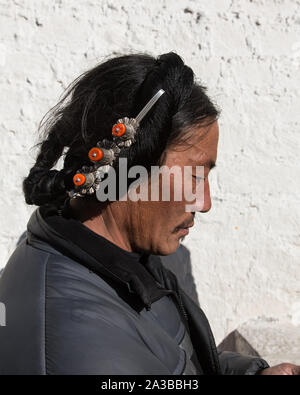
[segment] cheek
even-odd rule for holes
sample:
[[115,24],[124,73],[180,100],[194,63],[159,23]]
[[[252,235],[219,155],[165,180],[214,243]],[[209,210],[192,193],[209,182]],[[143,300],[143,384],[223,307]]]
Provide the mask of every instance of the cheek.
[[154,202],[148,201],[150,202],[140,202],[138,209],[136,212],[136,216],[138,220],[140,228],[144,228],[144,232],[151,233],[155,232],[156,234],[158,229],[167,227],[169,222],[170,217],[173,209],[170,206],[170,202],[164,202],[160,201],[158,202]]
[[180,204],[180,202],[166,201],[167,202],[161,201],[153,205],[152,215],[151,216],[153,223],[153,227],[159,226],[159,227],[164,229],[168,228],[172,228],[172,224],[175,222],[179,222],[176,219],[176,213],[178,212],[178,208]]
[[143,237],[152,239],[155,245],[167,243],[171,236],[175,228],[181,220],[182,216],[177,215],[182,211],[182,202],[167,202],[161,201],[159,202],[154,202],[150,203],[147,207],[147,224],[145,227],[145,221],[144,224]]
[[[184,219],[186,202],[183,199],[184,196],[183,191],[183,175],[178,183],[171,174],[168,187],[169,191],[169,200],[162,200],[163,192],[162,180],[160,177],[159,188],[159,197],[160,201],[151,201],[151,183],[148,184],[148,201],[140,201],[136,206],[136,215],[138,222],[139,231],[146,238],[164,239],[170,237],[176,226]],[[180,199],[175,200],[176,192]]]

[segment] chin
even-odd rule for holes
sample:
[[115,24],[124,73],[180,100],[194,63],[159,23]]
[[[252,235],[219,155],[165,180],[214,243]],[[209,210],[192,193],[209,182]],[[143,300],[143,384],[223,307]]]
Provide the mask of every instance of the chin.
[[173,243],[166,243],[166,245],[160,247],[158,250],[157,254],[160,255],[164,256],[169,255],[175,252],[179,246],[180,244],[180,240],[178,239],[174,241],[171,242]]

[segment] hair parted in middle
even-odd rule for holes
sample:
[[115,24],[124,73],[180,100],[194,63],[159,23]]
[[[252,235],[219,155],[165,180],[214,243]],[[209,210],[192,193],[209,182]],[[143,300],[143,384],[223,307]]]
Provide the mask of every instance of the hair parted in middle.
[[[151,167],[161,163],[163,154],[167,147],[175,144],[186,137],[191,129],[196,126],[208,125],[217,119],[219,111],[207,95],[205,87],[196,83],[192,69],[185,65],[181,57],[171,51],[156,58],[146,54],[135,54],[113,57],[82,74],[68,87],[59,103],[46,114],[40,125],[40,130],[44,132],[36,162],[23,182],[23,187],[26,203],[40,206],[50,204],[58,207],[68,196],[68,192],[74,188],[73,178],[79,168],[90,170],[91,164],[88,153],[101,140],[112,140],[112,128],[118,119],[126,117],[133,119],[160,88],[165,92],[152,109],[141,122],[135,143],[128,147],[123,147],[118,156],[128,160],[128,166],[140,165],[150,171]],[[52,169],[64,153],[64,167],[60,170]],[[118,160],[114,166],[118,175]],[[128,181],[128,187],[133,180]]]

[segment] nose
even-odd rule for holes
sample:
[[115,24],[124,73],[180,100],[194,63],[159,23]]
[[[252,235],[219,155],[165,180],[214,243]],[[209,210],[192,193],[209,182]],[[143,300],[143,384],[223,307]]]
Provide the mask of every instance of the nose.
[[208,179],[206,178],[204,185],[204,202],[202,207],[199,211],[204,213],[209,211],[211,208],[211,204],[210,189]]

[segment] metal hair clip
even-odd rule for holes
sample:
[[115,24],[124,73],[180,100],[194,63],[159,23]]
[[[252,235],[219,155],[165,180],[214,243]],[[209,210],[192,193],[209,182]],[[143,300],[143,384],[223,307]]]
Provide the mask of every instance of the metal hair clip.
[[90,160],[93,164],[91,167],[84,167],[76,172],[73,178],[74,188],[75,189],[69,192],[70,197],[83,197],[87,194],[89,195],[95,193],[97,189],[98,189],[102,179],[118,156],[122,148],[131,146],[136,140],[136,136],[137,130],[142,120],[158,100],[165,92],[163,89],[160,89],[149,101],[135,118],[131,118],[125,117],[117,120],[116,124],[113,125],[112,130],[113,140],[111,141],[106,139],[97,142],[96,147],[92,147],[89,151],[88,155]]

